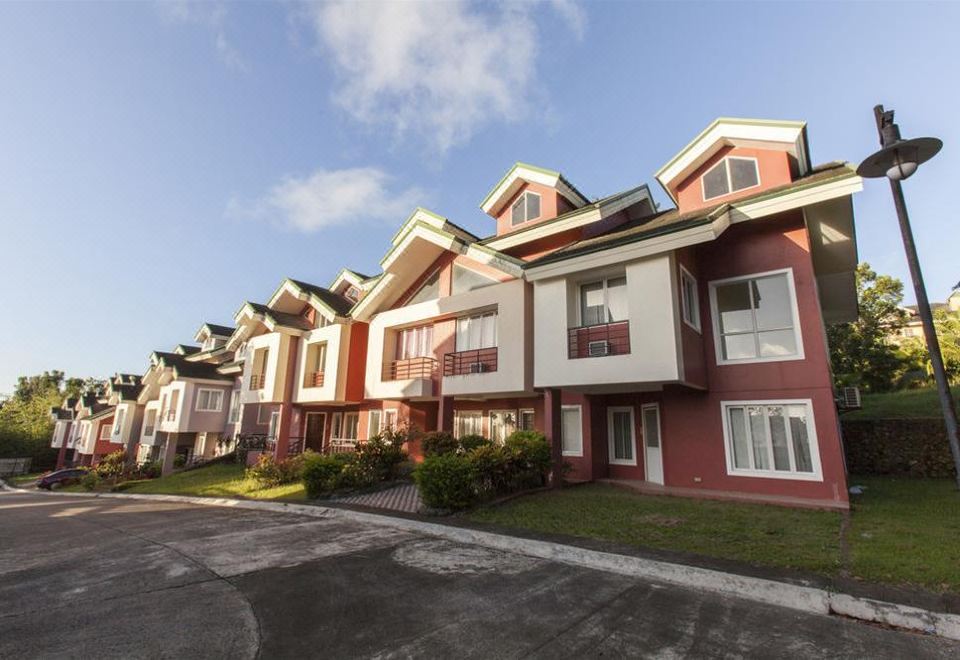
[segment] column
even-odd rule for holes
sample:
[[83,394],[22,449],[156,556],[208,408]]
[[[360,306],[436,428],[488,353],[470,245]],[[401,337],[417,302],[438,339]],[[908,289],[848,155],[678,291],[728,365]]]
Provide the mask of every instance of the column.
[[[295,380],[297,372],[297,363],[300,337],[290,337],[286,363],[286,367],[282,373],[284,380],[283,389],[283,395],[280,407],[280,412],[276,437],[275,460],[284,460],[288,455],[292,424],[293,407],[292,402]],[[282,374],[278,368],[278,375]]]
[[438,418],[438,430],[447,433],[453,433],[454,414],[454,396],[442,396],[439,403]]
[[59,449],[56,467],[57,470],[63,469],[65,463],[65,459],[68,439],[72,431],[72,423],[68,423],[61,439],[61,444]]
[[169,474],[173,471],[176,454],[178,435],[174,433],[167,433],[166,436],[163,457],[162,470],[161,475],[165,476]]
[[544,429],[546,438],[550,444],[552,457],[553,469],[551,475],[551,486],[558,489],[561,485],[563,460],[562,455],[562,427],[561,406],[562,390],[555,388],[546,388],[544,392]]

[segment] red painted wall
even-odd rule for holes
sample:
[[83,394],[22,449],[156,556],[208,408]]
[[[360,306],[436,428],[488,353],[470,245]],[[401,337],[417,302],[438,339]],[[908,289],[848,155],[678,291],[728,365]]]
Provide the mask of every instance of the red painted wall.
[[[684,212],[728,202],[744,196],[754,195],[763,190],[789,183],[793,180],[789,153],[782,151],[728,146],[720,150],[674,189],[680,211]],[[760,185],[752,188],[704,201],[700,179],[705,172],[727,155],[752,157],[757,159],[759,172]]]
[[369,324],[361,322],[352,322],[349,330],[350,334],[347,369],[346,374],[345,396],[348,401],[363,401],[364,395]]
[[[572,205],[553,188],[535,183],[524,183],[520,189],[511,197],[497,215],[495,219],[497,224],[496,235],[501,236],[518,229],[528,227],[554,218],[572,209]],[[541,199],[540,215],[537,219],[522,223],[516,226],[512,226],[512,205],[527,190],[539,194]]]

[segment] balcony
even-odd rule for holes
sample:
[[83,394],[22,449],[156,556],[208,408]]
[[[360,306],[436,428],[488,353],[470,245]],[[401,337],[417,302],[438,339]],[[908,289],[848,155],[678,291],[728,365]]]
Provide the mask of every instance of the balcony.
[[324,371],[319,371],[317,372],[312,372],[307,374],[303,385],[305,388],[316,387],[322,387],[324,384]]
[[255,374],[250,376],[250,383],[249,390],[259,390],[264,389],[265,385],[265,374]]
[[498,362],[498,347],[493,347],[449,353],[444,355],[443,364],[443,373],[445,377],[493,372],[497,372]]
[[429,357],[418,357],[394,361],[383,364],[382,381],[391,381],[421,379],[432,379],[437,371],[437,360]]
[[149,425],[144,428],[143,435],[145,437],[153,437],[155,434],[155,428],[153,425]]
[[169,422],[172,422],[176,420],[176,410],[168,410],[162,414],[162,419]]
[[614,323],[576,327],[568,329],[568,359],[574,359],[620,355],[630,354],[629,321],[621,321]]

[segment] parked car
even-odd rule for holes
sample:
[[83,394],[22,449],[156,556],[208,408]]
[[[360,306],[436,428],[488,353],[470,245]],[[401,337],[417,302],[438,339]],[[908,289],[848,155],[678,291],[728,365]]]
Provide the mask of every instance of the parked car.
[[62,487],[79,483],[82,477],[87,473],[87,469],[77,468],[69,468],[55,471],[45,475],[38,479],[36,487],[48,490],[54,490]]

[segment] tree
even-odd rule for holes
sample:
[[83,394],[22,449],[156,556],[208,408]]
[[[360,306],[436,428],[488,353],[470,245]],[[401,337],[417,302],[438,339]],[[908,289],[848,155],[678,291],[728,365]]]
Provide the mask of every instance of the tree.
[[859,317],[855,322],[831,326],[827,330],[832,369],[838,385],[857,385],[869,391],[886,391],[893,388],[898,376],[905,369],[905,362],[896,345],[890,340],[905,324],[908,316],[901,306],[903,298],[903,285],[901,281],[890,276],[877,274],[868,263],[861,263],[856,270]]
[[[947,309],[939,309],[934,312],[934,324],[939,341],[944,364],[948,379],[951,384],[960,384],[960,313],[951,311]],[[921,338],[913,337],[905,341],[903,347],[905,356],[910,362],[924,371],[932,377],[933,371],[925,341]]]

